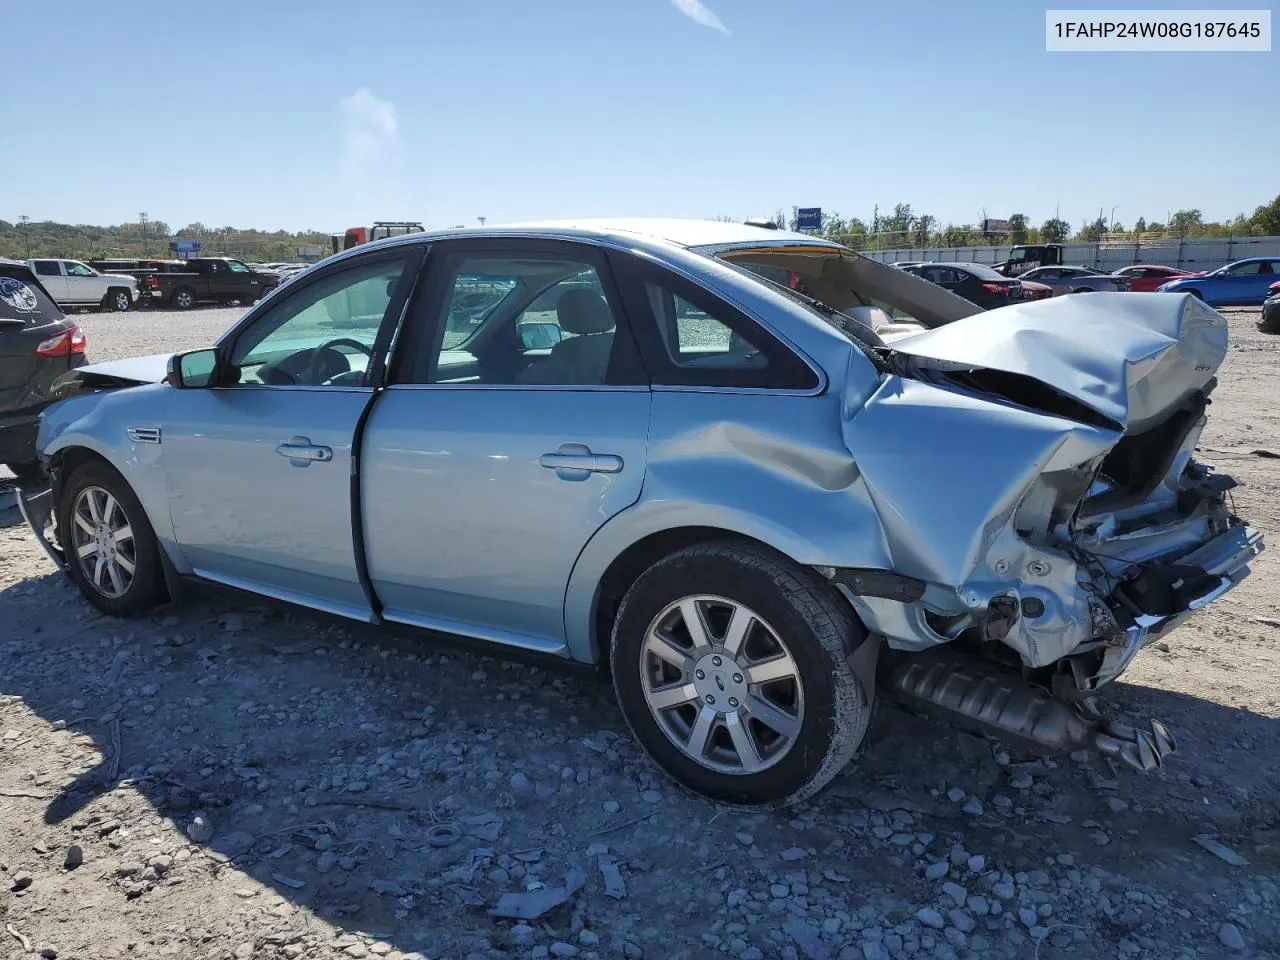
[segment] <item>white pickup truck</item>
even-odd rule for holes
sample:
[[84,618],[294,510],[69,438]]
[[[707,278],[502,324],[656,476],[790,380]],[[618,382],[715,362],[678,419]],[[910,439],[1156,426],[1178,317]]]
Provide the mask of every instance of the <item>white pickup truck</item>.
[[26,261],[55,302],[61,307],[86,306],[100,306],[105,309],[123,311],[130,309],[138,299],[138,281],[131,276],[100,273],[80,261],[61,259],[34,259]]

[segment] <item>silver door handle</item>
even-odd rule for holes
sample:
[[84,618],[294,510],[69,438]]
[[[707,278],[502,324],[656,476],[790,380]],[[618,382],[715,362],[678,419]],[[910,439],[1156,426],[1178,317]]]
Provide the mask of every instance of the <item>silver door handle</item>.
[[276,452],[290,460],[297,460],[326,462],[332,460],[332,449],[326,446],[300,442],[291,442],[277,445]]
[[600,473],[619,473],[623,467],[623,459],[615,455],[590,454],[545,453],[539,459],[539,465],[545,468],[559,470],[575,470]]

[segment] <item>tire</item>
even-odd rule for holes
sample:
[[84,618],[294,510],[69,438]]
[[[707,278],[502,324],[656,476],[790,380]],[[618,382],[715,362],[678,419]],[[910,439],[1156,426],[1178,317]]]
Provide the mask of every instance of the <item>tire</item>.
[[[614,624],[610,652],[614,688],[626,720],[637,740],[667,774],[689,789],[722,803],[775,808],[801,801],[818,791],[848,763],[865,735],[871,714],[868,697],[848,660],[867,635],[843,600],[814,574],[759,546],[726,541],[688,547],[657,562],[638,578],[625,595]],[[694,610],[711,644],[691,655],[685,612]],[[748,628],[734,660],[725,644],[740,616]],[[704,730],[703,750],[691,751],[689,743]],[[750,682],[752,670],[781,678]],[[655,694],[670,702],[650,707]],[[780,731],[757,718],[768,717],[784,730]],[[677,668],[669,657],[683,661]]]
[[[89,461],[75,468],[63,484],[58,507],[58,537],[67,554],[69,575],[89,602],[104,613],[117,617],[131,617],[149,610],[161,600],[164,582],[158,543],[142,506],[122,476],[108,465],[99,461]],[[103,533],[114,529],[112,536],[94,536],[74,519],[77,513],[88,523]],[[78,556],[80,547],[92,547],[97,543],[97,549],[83,558]],[[128,539],[115,537],[126,526],[130,532]],[[127,563],[134,564],[132,574],[127,569]]]
[[1197,289],[1191,289],[1189,292],[1192,296],[1204,303],[1205,299],[1203,292]]
[[106,308],[116,312],[126,312],[132,307],[133,303],[132,297],[127,289],[123,288],[111,288],[104,299],[104,305]]
[[1074,293],[1088,293],[1095,292],[1093,289],[1089,288],[1082,287],[1072,291]]
[[174,307],[179,310],[190,310],[195,304],[196,300],[193,292],[190,288],[182,287],[175,291],[172,296],[171,302]]

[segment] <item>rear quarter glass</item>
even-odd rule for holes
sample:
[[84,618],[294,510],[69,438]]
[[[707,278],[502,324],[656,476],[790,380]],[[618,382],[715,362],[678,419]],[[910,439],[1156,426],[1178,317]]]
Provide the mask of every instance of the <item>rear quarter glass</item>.
[[24,328],[45,325],[63,319],[63,313],[34,279],[32,274],[27,269],[0,264],[0,326],[13,326],[12,321],[22,321]]

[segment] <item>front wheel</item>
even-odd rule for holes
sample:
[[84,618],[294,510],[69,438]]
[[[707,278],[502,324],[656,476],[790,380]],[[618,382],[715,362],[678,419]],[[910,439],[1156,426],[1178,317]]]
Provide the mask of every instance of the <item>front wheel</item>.
[[59,500],[58,537],[66,552],[69,574],[88,601],[103,612],[116,617],[132,617],[154,606],[160,599],[163,583],[158,542],[141,504],[121,475],[105,463],[92,461],[75,468],[67,478]]
[[615,690],[630,728],[653,759],[678,782],[717,801],[754,806],[780,806],[804,800],[825,785],[849,760],[865,735],[870,716],[868,697],[849,663],[850,653],[867,637],[846,603],[817,576],[760,547],[745,543],[723,542],[690,547],[666,557],[645,571],[626,593],[614,625],[610,657]]
[[110,309],[116,312],[124,312],[129,310],[133,304],[133,300],[128,290],[120,289],[114,289],[109,291],[104,300],[105,305]]

